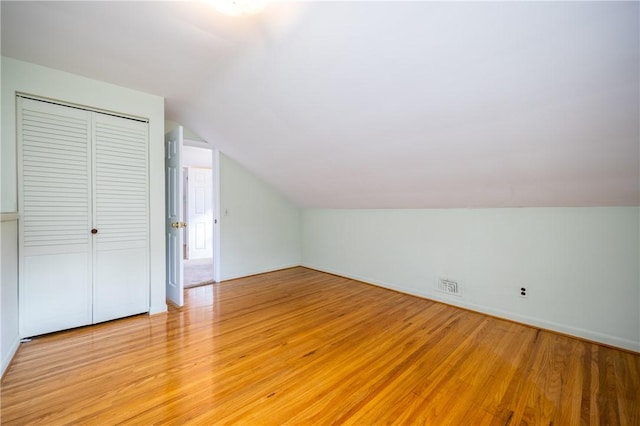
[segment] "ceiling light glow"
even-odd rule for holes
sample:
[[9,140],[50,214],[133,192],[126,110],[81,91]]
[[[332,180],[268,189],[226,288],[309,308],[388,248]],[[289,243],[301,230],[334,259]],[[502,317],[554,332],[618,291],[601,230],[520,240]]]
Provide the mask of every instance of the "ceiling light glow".
[[220,12],[230,16],[254,15],[262,11],[266,6],[268,0],[210,0],[211,4]]

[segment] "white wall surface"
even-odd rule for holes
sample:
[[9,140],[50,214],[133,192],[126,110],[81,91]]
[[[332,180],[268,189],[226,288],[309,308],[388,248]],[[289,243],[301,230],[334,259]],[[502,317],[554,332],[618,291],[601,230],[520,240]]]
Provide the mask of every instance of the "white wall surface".
[[[409,210],[303,210],[303,265],[325,271],[482,312],[640,352],[640,209],[636,207],[604,207],[596,208],[451,209]],[[459,282],[463,289],[463,297],[442,294],[435,289],[438,277],[445,277]],[[518,289],[523,286],[529,290],[528,298],[520,298]]]
[[150,222],[150,312],[154,313],[166,311],[165,290],[165,239],[164,235],[165,221],[164,192],[164,102],[162,97],[156,96],[71,74],[5,57],[2,57],[1,69],[2,83],[1,116],[2,120],[1,141],[1,212],[15,212],[17,207],[16,146],[16,102],[15,97],[17,92],[34,95],[64,102],[148,119],[149,128]]
[[18,214],[3,214],[0,217],[0,285],[0,353],[1,357],[0,376],[4,373],[19,344],[18,321],[18,286],[17,225]]
[[221,236],[221,279],[224,280],[301,265],[301,213],[299,209],[258,178],[228,157],[220,155]]
[[[183,137],[185,141],[184,145],[195,144],[192,146],[197,146],[211,149],[210,145],[198,135],[193,132],[189,129],[183,126]],[[165,133],[169,133],[171,131],[175,128],[182,125],[172,120],[165,120]]]

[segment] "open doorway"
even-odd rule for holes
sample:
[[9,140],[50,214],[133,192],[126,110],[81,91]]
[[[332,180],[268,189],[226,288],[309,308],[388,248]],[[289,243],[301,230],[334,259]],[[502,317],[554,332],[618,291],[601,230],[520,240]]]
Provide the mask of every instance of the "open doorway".
[[213,180],[212,176],[213,160],[211,149],[186,145],[189,142],[185,140],[182,153],[183,181],[183,218],[187,225],[183,230],[183,246],[182,255],[184,271],[184,288],[208,284],[214,282],[213,261],[213,236],[214,214],[213,191]]

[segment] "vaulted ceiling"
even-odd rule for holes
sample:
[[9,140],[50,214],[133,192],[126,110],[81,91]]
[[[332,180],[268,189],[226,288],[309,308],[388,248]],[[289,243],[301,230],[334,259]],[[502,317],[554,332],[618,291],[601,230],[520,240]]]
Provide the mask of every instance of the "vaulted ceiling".
[[1,2],[2,55],[144,91],[165,97],[167,119],[176,120],[269,183],[301,207],[386,208],[640,205],[640,47],[639,2],[286,2],[270,4],[262,14],[252,17],[226,17],[204,2]]

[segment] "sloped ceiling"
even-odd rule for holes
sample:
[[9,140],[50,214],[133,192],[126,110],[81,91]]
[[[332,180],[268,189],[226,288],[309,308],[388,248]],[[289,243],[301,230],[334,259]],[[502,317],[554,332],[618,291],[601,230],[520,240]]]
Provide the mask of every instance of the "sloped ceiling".
[[203,2],[2,2],[2,55],[165,96],[167,118],[181,123],[284,193],[300,207],[394,208],[640,205],[640,91],[639,2],[307,2],[271,3],[261,16],[233,18],[222,15]]

